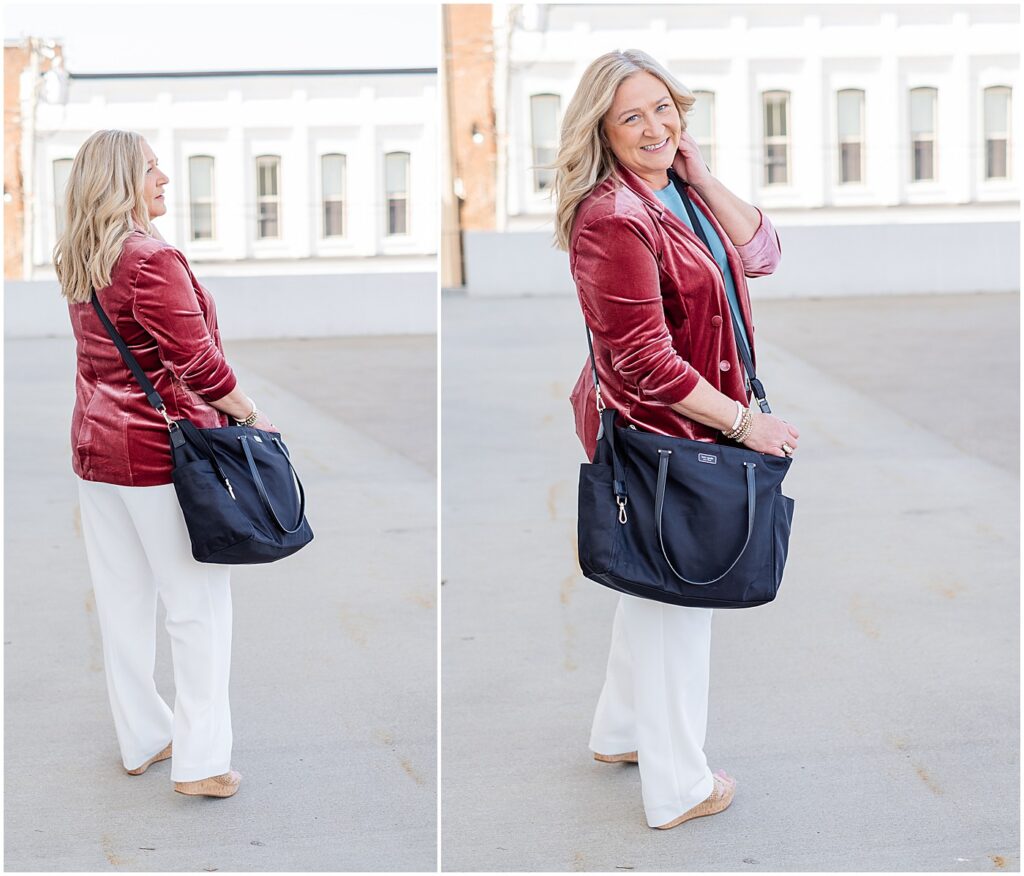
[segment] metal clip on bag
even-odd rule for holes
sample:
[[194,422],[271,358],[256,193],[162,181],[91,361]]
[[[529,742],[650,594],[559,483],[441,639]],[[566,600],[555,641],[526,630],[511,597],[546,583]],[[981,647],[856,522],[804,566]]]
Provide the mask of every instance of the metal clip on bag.
[[[793,459],[763,454],[745,448],[665,436],[615,424],[616,411],[603,405],[589,327],[587,337],[601,423],[594,460],[581,466],[579,482],[578,553],[584,576],[619,592],[674,605],[715,608],[741,608],[762,605],[774,599],[780,586],[787,556],[794,502],[780,491]],[[771,413],[733,314],[741,358],[761,411]],[[682,183],[674,178],[694,228],[706,246],[710,247]]]
[[152,406],[162,415],[168,426],[173,466],[172,479],[191,540],[193,557],[200,562],[220,564],[256,564],[272,562],[297,552],[314,538],[305,516],[305,495],[280,434],[243,426],[200,429],[187,419],[171,419],[160,396],[102,308],[94,291],[91,302],[104,326]]

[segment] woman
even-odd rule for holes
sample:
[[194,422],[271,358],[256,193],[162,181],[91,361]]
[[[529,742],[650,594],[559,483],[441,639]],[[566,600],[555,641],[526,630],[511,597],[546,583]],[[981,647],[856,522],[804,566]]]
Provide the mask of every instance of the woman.
[[[589,65],[567,109],[556,163],[557,241],[567,251],[585,318],[591,332],[604,403],[639,429],[713,443],[734,435],[747,447],[766,454],[791,455],[798,446],[798,429],[751,406],[736,343],[754,346],[745,278],[772,273],[781,256],[777,236],[767,216],[731,193],[710,174],[686,128],[685,115],[696,99],[663,67],[642,51],[609,52]],[[683,607],[622,595],[616,611],[606,678],[593,723],[590,746],[599,762],[638,762],[648,825],[666,830],[692,818],[721,812],[731,803],[737,783],[723,771],[712,774],[703,752],[707,715],[711,609]],[[589,360],[572,394],[577,430],[589,457],[593,459],[599,420]],[[696,235],[668,170],[685,181],[711,248],[710,254]],[[740,318],[744,337],[735,338],[731,309]]]
[[[169,182],[148,143],[137,133],[113,130],[94,133],[77,152],[67,185],[66,227],[54,250],[54,260],[77,342],[76,398],[71,434],[73,468],[78,477],[82,526],[101,630],[108,692],[124,767],[131,776],[143,773],[151,764],[173,757],[170,773],[176,792],[225,798],[237,792],[241,776],[230,769],[232,738],[228,695],[232,615],[228,567],[196,563],[171,479],[172,464],[166,423],[149,404],[90,303],[93,293],[159,392],[172,419],[187,418],[201,428],[226,425],[226,416],[264,430],[273,426],[241,389],[223,355],[212,297],[194,278],[183,255],[164,241],[150,222],[166,212],[164,189]],[[172,651],[176,694],[173,713],[158,693],[154,681],[157,596],[164,604]]]

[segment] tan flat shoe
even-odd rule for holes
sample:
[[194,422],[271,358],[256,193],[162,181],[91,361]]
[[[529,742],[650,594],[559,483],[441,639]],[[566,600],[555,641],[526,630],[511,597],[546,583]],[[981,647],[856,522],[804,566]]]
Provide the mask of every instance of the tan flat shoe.
[[194,781],[174,783],[174,790],[185,795],[219,797],[229,797],[235,794],[239,787],[242,776],[237,772],[232,770],[224,774]]
[[168,742],[168,745],[159,753],[143,763],[142,765],[134,769],[125,771],[130,775],[141,775],[154,763],[171,758],[172,754],[172,744]]
[[735,780],[722,773],[715,773],[714,778],[714,790],[708,798],[679,817],[663,825],[658,825],[657,829],[665,830],[670,829],[694,818],[716,814],[727,808],[731,803],[735,794],[736,786]]
[[618,763],[622,762],[631,763],[638,763],[638,751],[631,752],[611,755],[596,753],[593,754],[594,759],[600,762],[607,763]]

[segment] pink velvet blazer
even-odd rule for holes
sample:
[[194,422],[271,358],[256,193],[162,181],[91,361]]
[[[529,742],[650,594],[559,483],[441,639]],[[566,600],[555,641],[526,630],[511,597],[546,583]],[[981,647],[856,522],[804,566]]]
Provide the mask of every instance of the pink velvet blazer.
[[[585,318],[593,333],[596,362],[605,405],[616,409],[625,421],[647,431],[717,443],[722,433],[675,412],[670,406],[686,398],[702,375],[713,387],[732,398],[747,403],[745,376],[737,351],[725,283],[717,263],[692,230],[664,206],[641,179],[620,165],[612,176],[599,185],[578,207],[570,242],[570,267]],[[753,327],[746,278],[772,274],[781,257],[781,246],[773,225],[759,209],[760,224],[750,241],[736,247],[693,187],[687,189],[691,200],[708,218],[723,242],[752,347]],[[577,433],[589,458],[593,458],[599,421],[588,358],[571,395]]]
[[[196,281],[183,254],[164,242],[137,231],[128,238],[112,271],[112,283],[97,293],[100,304],[164,400],[169,416],[189,419],[200,428],[226,425],[226,418],[205,402],[226,396],[236,385],[236,379],[223,354],[212,296]],[[161,415],[152,408],[98,318],[91,303],[68,305],[77,347],[76,401],[72,417],[71,436],[73,470],[83,479],[129,486],[151,486],[171,483],[172,466],[166,425]]]

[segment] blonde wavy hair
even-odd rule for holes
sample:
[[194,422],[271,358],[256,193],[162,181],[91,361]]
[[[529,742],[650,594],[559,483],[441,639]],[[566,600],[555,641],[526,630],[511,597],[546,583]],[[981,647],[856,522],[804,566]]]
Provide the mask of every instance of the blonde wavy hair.
[[71,303],[82,303],[90,301],[93,288],[100,289],[110,285],[112,269],[120,255],[124,241],[135,230],[152,231],[144,196],[146,164],[143,151],[143,137],[134,131],[102,130],[91,135],[80,148],[73,162],[66,188],[65,227],[54,248],[53,259],[63,296]]
[[593,190],[615,172],[616,160],[603,131],[604,117],[612,105],[617,88],[626,79],[640,72],[649,72],[664,83],[679,113],[681,131],[687,130],[686,115],[695,102],[693,95],[664,66],[640,49],[608,52],[597,58],[587,67],[567,108],[561,126],[559,147],[556,159],[551,166],[555,171],[553,194],[556,201],[555,245],[568,251],[572,228],[578,206]]

